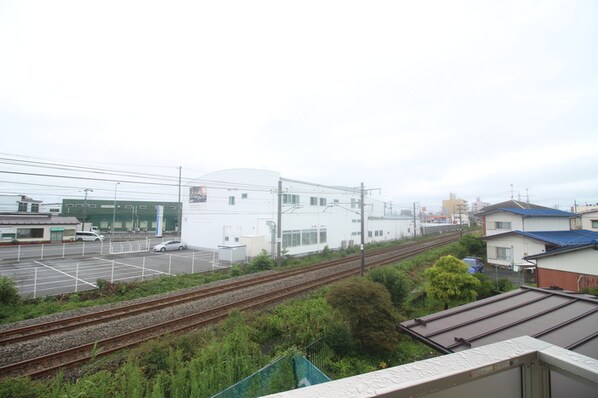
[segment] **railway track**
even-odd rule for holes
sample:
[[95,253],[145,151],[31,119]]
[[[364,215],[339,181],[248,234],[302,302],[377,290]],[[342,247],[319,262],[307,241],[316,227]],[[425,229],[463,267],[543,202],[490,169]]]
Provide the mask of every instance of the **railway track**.
[[[0,378],[22,375],[34,377],[42,377],[54,373],[57,369],[69,367],[84,363],[92,358],[105,355],[138,345],[148,340],[172,333],[176,333],[201,327],[226,318],[232,309],[245,310],[254,309],[290,298],[344,278],[360,274],[360,267],[356,265],[361,258],[357,255],[306,267],[271,273],[247,280],[235,281],[220,286],[206,287],[193,291],[160,298],[151,299],[144,302],[99,311],[31,326],[2,331],[0,335],[0,346],[9,346],[67,332],[113,321],[122,320],[137,315],[166,309],[205,298],[223,296],[229,293],[257,287],[265,292],[242,299],[237,299],[230,303],[202,310],[180,317],[112,336],[14,363],[0,367]],[[448,234],[432,241],[414,242],[396,248],[367,252],[365,267],[369,268],[398,261],[438,246],[453,242],[459,239],[459,234]],[[290,282],[281,287],[268,287],[273,282],[286,281]]]

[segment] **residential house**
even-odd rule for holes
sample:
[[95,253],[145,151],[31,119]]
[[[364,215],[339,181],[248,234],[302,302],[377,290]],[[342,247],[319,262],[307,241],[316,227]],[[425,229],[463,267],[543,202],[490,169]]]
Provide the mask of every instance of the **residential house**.
[[579,292],[585,289],[593,289],[598,288],[598,232],[588,231],[587,237],[591,240],[591,234],[594,234],[595,238],[588,243],[579,245],[569,245],[542,253],[524,257],[526,261],[535,262],[537,271],[536,280],[538,287],[557,287],[565,290]]
[[[525,235],[531,232],[570,231],[570,221],[575,215],[571,213],[518,201],[513,200],[489,206],[477,215],[482,218],[483,233],[487,243],[487,262],[497,266],[518,268],[522,266],[527,267],[531,264],[522,257],[547,251],[546,243]],[[555,247],[561,247],[558,243]]]

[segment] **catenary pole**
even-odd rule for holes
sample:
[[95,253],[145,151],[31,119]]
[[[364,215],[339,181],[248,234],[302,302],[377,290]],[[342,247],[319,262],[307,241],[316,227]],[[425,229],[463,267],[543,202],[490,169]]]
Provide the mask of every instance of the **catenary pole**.
[[365,263],[365,259],[364,246],[365,242],[364,231],[364,207],[365,209],[364,202],[364,184],[362,181],[361,185],[360,196],[360,202],[361,224],[361,240],[360,251],[361,255],[360,262],[360,275],[364,277]]

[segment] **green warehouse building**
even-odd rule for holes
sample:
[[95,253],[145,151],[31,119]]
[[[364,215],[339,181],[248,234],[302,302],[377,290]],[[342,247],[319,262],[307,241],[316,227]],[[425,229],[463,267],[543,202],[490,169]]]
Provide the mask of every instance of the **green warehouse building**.
[[163,206],[162,232],[174,232],[178,231],[180,208],[182,208],[179,202],[127,201],[66,199],[62,199],[62,216],[74,216],[81,222],[85,221],[84,229],[88,230],[93,226],[98,228],[102,232],[110,232],[114,226],[114,232],[135,231],[152,232],[156,230],[159,206]]

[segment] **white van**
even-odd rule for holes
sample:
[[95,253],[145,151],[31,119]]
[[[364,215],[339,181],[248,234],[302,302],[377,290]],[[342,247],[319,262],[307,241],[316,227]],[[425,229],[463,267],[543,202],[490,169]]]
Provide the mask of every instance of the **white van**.
[[76,231],[75,236],[75,240],[78,241],[102,241],[104,240],[104,236],[92,231]]

